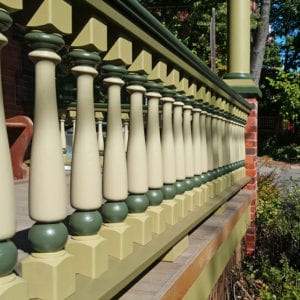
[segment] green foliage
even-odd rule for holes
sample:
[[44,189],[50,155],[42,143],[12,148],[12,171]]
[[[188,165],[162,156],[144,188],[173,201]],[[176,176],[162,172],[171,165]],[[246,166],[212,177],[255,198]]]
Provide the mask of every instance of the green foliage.
[[280,110],[279,112],[282,117],[287,120],[294,120],[299,117],[300,105],[300,74],[296,72],[287,72],[282,69],[280,69],[276,72],[275,77],[268,77],[267,79],[270,85],[274,90],[274,92],[270,97],[271,102],[276,103],[280,105]]
[[163,1],[147,0],[142,0],[141,3],[145,6],[184,44],[207,65],[210,65],[210,22],[213,8],[215,8],[216,14],[216,51],[217,55],[216,64],[216,68],[219,75],[225,73],[226,68],[227,46],[227,6],[226,1],[222,0],[206,1],[184,0],[177,4],[167,0]]
[[243,274],[248,286],[253,295],[262,299],[300,299],[300,261],[299,257],[300,237],[300,187],[294,182],[291,188],[285,191],[280,191],[279,187],[276,181],[275,172],[259,175],[258,186],[258,204],[256,224],[257,228],[257,242],[255,255],[251,257],[247,257],[244,263],[244,270]]
[[270,17],[270,22],[272,25],[272,30],[280,40],[281,55],[283,56],[283,65],[285,70],[287,71],[291,69],[296,70],[300,67],[300,34],[299,30],[300,26],[300,0],[272,0],[272,5]]

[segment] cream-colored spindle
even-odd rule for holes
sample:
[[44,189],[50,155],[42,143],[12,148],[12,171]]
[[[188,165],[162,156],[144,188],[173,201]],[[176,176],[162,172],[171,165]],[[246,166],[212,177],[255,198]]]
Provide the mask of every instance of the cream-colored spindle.
[[98,146],[100,161],[101,168],[103,167],[104,149],[104,144],[103,127],[103,113],[101,112],[96,111],[95,113],[97,129],[98,134],[97,135]]
[[[15,194],[12,168],[9,147],[7,132],[5,123],[5,119],[2,90],[1,63],[0,61],[0,150],[0,187],[1,191],[0,204],[0,283],[0,299],[19,299],[24,300],[28,298],[27,293],[27,288],[25,282],[14,274],[13,270],[17,261],[18,255],[16,246],[8,239],[13,237],[15,233],[16,227]],[[1,32],[7,29],[11,26],[12,20],[7,11],[1,9],[0,14]],[[0,51],[7,43],[7,38],[0,32]]]
[[66,245],[66,249],[75,256],[75,268],[76,272],[92,278],[98,278],[107,268],[108,262],[108,257],[106,250],[105,240],[97,234],[102,224],[102,217],[98,211],[102,202],[102,190],[101,186],[102,180],[95,120],[93,88],[94,78],[98,73],[94,67],[100,62],[100,57],[94,53],[91,53],[84,50],[73,50],[69,55],[73,61],[74,65],[72,72],[77,79],[77,128],[74,141],[71,180],[71,206],[77,210],[70,217],[69,223],[70,231],[72,236]]
[[[176,189],[178,194],[182,193],[186,190],[185,183],[185,158],[184,160],[185,154],[184,148],[183,131],[183,109],[184,103],[180,101],[177,101],[173,103],[174,108],[173,111],[173,129],[174,137],[175,155],[175,159],[176,181]],[[176,96],[176,100],[180,100],[177,98]]]
[[[184,105],[183,110],[183,129],[184,149],[185,171],[186,180],[185,181],[187,188],[188,192],[189,191],[193,190],[194,186],[194,170],[193,149],[192,132],[191,128],[192,118],[192,111],[193,107],[190,105]],[[195,201],[196,203],[194,192],[192,196],[193,200],[189,204],[189,210],[193,210],[195,206]]]
[[161,99],[163,103],[163,115],[162,138],[162,146],[163,168],[163,174],[164,184],[162,190],[163,190],[164,198],[163,204],[166,209],[167,213],[166,219],[167,223],[171,225],[175,224],[178,220],[179,214],[179,208],[178,204],[174,199],[176,192],[176,184],[175,153],[174,140],[172,122],[172,108],[174,100],[173,98],[176,92],[170,89],[163,89],[162,93],[163,97]]
[[128,187],[129,195],[126,201],[129,212],[126,222],[135,230],[133,238],[135,242],[144,245],[150,241],[152,237],[152,227],[150,218],[145,212],[149,205],[149,200],[146,194],[148,190],[148,181],[147,158],[146,145],[144,131],[143,108],[143,97],[146,90],[143,85],[146,83],[146,76],[135,74],[128,74],[127,77],[128,83],[127,90],[130,95],[130,133],[128,143],[127,157],[128,179]]
[[148,100],[147,134],[146,139],[147,154],[148,174],[148,185],[149,189],[147,193],[147,196],[149,200],[149,206],[147,212],[152,219],[152,231],[159,234],[166,230],[166,224],[164,218],[165,211],[161,205],[164,197],[161,189],[163,185],[163,172],[162,153],[159,122],[159,99],[162,97],[160,92],[163,88],[161,84],[153,82],[148,82],[146,85],[147,91],[146,96]]
[[105,65],[101,68],[105,77],[104,83],[108,88],[107,132],[104,158],[103,177],[103,197],[108,201],[101,206],[101,214],[105,223],[101,228],[99,234],[108,240],[109,255],[122,259],[129,255],[133,251],[132,234],[131,227],[124,222],[128,214],[128,209],[125,201],[128,195],[127,169],[123,138],[121,114],[121,88],[124,84],[122,78],[127,72],[126,68],[110,65]]
[[[22,264],[22,275],[28,281],[30,297],[35,298],[55,299],[59,297],[66,297],[75,291],[75,275],[72,265],[73,257],[63,250],[69,233],[63,222],[67,214],[66,208],[67,204],[66,181],[65,176],[57,109],[56,100],[55,75],[55,65],[60,62],[60,58],[53,50],[57,50],[65,44],[60,36],[38,32],[31,32],[25,35],[34,50],[28,54],[35,65],[35,100],[34,129],[31,153],[29,188],[29,213],[31,218],[37,222],[31,228],[29,232],[29,239],[33,252]],[[62,283],[59,276],[51,276],[45,279],[51,269],[54,275],[56,272],[63,273],[66,281],[65,289],[61,288]],[[51,264],[53,260],[57,261],[56,265]],[[40,272],[42,272],[38,278],[35,274]]]
[[65,124],[66,116],[64,113],[60,115],[60,131],[61,141],[63,155],[64,161],[65,164],[67,161],[66,148],[67,146],[66,141],[66,137]]
[[199,190],[199,186],[200,188],[202,183],[201,175],[202,171],[201,166],[201,145],[200,124],[200,111],[202,111],[198,108],[194,108],[193,111],[192,131],[193,149],[194,171],[195,176],[194,177],[195,186],[197,191],[198,191],[198,195],[196,203],[197,206],[201,206],[204,200],[203,191],[202,187]]
[[104,198],[113,201],[118,201],[127,198],[127,173],[126,162],[122,132],[121,113],[121,86],[124,85],[124,81],[120,78],[114,77],[109,77],[104,79],[104,83],[108,86],[108,101],[109,99],[108,108],[107,133],[104,166],[103,194]]
[[173,104],[174,107],[173,112],[173,130],[174,136],[175,158],[176,182],[176,200],[178,201],[180,209],[180,217],[185,217],[188,213],[189,208],[192,204],[192,198],[187,196],[186,192],[187,190],[185,171],[185,153],[184,149],[183,128],[183,109],[184,103],[182,102],[186,97],[181,94],[176,94],[175,99],[177,100]]
[[122,113],[123,130],[124,130],[123,134],[124,144],[124,149],[126,153],[128,148],[129,131],[129,117],[127,113]]
[[218,168],[219,164],[218,149],[219,145],[218,144],[218,120],[217,115],[215,110],[212,115],[211,127],[212,129],[212,144],[213,162],[213,169],[215,170]]

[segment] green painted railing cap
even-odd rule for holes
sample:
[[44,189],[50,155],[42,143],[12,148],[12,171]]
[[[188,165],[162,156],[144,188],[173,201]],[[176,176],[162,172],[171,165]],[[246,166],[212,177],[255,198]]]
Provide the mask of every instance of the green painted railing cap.
[[100,56],[98,54],[84,50],[79,49],[75,49],[68,54],[69,56],[72,60],[75,65],[83,65],[94,66],[98,64],[101,60]]
[[125,66],[119,66],[107,64],[107,65],[100,66],[103,73],[104,77],[112,77],[123,78],[126,73],[127,75],[127,71],[128,72]]
[[165,97],[170,97],[174,98],[176,94],[176,90],[175,89],[163,88],[163,90],[161,92],[164,98]]
[[6,30],[10,27],[13,22],[12,18],[10,17],[9,13],[3,10],[0,10],[0,30],[1,32]]
[[176,93],[174,97],[174,98],[176,101],[185,102],[186,98],[186,95],[181,93]]
[[135,73],[127,73],[129,74],[125,75],[125,79],[127,80],[127,84],[130,85],[140,85],[144,86],[147,81],[147,79],[146,75],[143,75]]
[[144,86],[147,90],[149,92],[161,92],[164,87],[163,86],[161,83],[152,81],[147,81],[144,85]]
[[62,37],[56,34],[48,34],[43,32],[33,31],[26,34],[25,37],[29,44],[33,49],[43,49],[52,51],[56,51],[63,47],[65,43]]

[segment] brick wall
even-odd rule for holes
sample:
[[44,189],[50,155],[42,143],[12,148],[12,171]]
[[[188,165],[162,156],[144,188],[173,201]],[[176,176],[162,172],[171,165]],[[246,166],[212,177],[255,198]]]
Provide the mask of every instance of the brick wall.
[[33,65],[27,57],[29,50],[25,43],[24,34],[14,25],[4,33],[8,40],[7,45],[3,47],[1,56],[2,62],[2,77],[3,93],[5,113],[6,118],[18,115],[26,115],[32,118],[33,108],[34,78]]
[[[258,104],[256,98],[247,99],[249,103],[255,105],[248,118],[245,130],[246,162],[245,160],[246,175],[252,177],[251,181],[249,183],[245,188],[249,190],[257,191],[257,174],[258,170],[257,163],[257,154],[258,132]],[[255,248],[256,236],[255,221],[255,217],[257,202],[257,193],[255,192],[252,197],[251,206],[251,223],[247,231],[245,239],[246,245],[246,253],[249,255],[253,255]]]

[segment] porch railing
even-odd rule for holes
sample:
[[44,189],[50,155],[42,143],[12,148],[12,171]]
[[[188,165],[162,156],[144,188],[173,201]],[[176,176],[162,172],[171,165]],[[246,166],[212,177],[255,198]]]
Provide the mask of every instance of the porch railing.
[[[230,88],[174,37],[136,1],[106,0],[80,0],[76,1],[48,0],[35,2],[16,0],[2,0],[0,4],[0,27],[3,32],[14,22],[24,33],[24,39],[33,49],[28,55],[35,68],[34,129],[30,162],[29,195],[29,217],[36,222],[29,230],[28,241],[32,250],[22,262],[22,273],[17,275],[13,272],[17,259],[17,249],[11,241],[16,231],[14,183],[12,175],[2,96],[0,103],[0,183],[1,187],[0,232],[0,299],[26,299],[30,298],[57,299],[111,298],[215,211],[246,184],[244,164],[245,154],[244,129],[251,106]],[[64,48],[63,61],[72,65],[71,71],[76,81],[76,106],[65,111],[72,117],[74,136],[72,150],[70,199],[67,199],[64,165],[65,139],[65,117],[58,114],[55,73],[56,67],[61,61],[60,48]],[[94,103],[95,79],[104,95],[99,104]],[[76,211],[68,217],[66,206],[68,201]],[[1,34],[1,47],[10,42]]]

